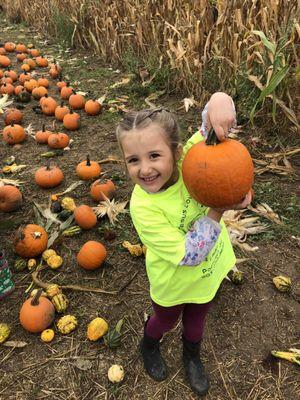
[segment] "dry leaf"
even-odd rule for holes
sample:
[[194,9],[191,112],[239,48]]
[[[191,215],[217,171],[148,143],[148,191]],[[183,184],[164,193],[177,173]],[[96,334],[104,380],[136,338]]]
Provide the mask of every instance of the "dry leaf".
[[110,86],[110,89],[116,88],[121,86],[126,85],[129,83],[130,83],[131,79],[132,79],[133,75],[128,76],[130,77],[124,78],[120,81]]
[[26,344],[28,343],[21,341],[7,341],[3,343],[2,342],[2,346],[18,348],[22,348],[28,345]]
[[6,94],[1,98],[0,99],[0,114],[3,114],[6,108],[13,103],[13,100],[8,100],[9,97],[8,94]]
[[195,98],[184,98],[183,100],[185,111],[188,112],[190,107],[194,107],[196,103],[194,99]]

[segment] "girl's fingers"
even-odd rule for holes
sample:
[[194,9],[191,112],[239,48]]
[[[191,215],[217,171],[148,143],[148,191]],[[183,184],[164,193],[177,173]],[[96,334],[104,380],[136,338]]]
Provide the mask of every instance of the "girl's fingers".
[[225,128],[225,131],[224,128],[220,125],[218,125],[214,127],[214,130],[218,138],[221,142],[225,140],[228,135],[228,129]]

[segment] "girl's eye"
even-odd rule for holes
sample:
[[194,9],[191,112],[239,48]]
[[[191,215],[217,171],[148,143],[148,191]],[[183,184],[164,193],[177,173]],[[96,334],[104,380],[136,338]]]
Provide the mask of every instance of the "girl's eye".
[[129,164],[137,162],[139,160],[136,158],[132,158],[128,160],[127,163]]
[[153,155],[152,153],[150,157],[156,159],[154,158],[158,158],[160,155],[157,153],[153,153]]

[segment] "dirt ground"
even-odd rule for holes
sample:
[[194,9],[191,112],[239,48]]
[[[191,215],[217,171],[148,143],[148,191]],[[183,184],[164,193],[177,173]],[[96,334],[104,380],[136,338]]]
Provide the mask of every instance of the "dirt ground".
[[[46,399],[50,400],[119,399],[191,400],[199,398],[192,393],[185,381],[181,359],[180,324],[163,339],[162,350],[169,369],[168,380],[157,384],[145,374],[137,347],[142,334],[144,313],[151,313],[151,308],[143,257],[133,258],[121,245],[124,240],[139,242],[128,215],[123,213],[114,229],[116,238],[108,242],[97,228],[109,223],[105,218],[100,220],[96,228],[75,237],[56,240],[54,247],[65,259],[61,269],[42,271],[40,278],[46,282],[54,282],[63,285],[78,284],[103,288],[107,290],[118,290],[128,283],[117,295],[98,294],[90,292],[65,291],[70,303],[66,313],[77,316],[79,323],[77,329],[69,335],[62,335],[57,332],[54,341],[48,344],[42,342],[39,335],[26,332],[20,325],[18,315],[21,304],[27,297],[26,290],[32,281],[29,271],[13,273],[16,289],[9,297],[0,302],[0,321],[11,324],[10,340],[27,343],[23,348],[0,346],[0,400],[23,400]],[[237,253],[240,258],[248,256],[250,260],[239,265],[245,276],[244,284],[236,286],[225,279],[216,297],[212,310],[208,317],[202,354],[212,385],[206,400],[291,400],[299,398],[300,390],[299,366],[272,358],[269,351],[300,348],[299,323],[299,243],[293,230],[275,227],[271,223],[270,233],[256,236],[251,241],[260,248],[254,253]],[[91,96],[101,97],[106,91],[110,100],[125,94],[129,96],[127,108],[145,107],[144,98],[123,88],[106,89],[124,77],[123,73],[103,64],[100,58],[86,51],[64,51],[52,40],[42,38],[37,32],[22,25],[10,25],[1,14],[0,31],[0,42],[8,41],[33,43],[47,54],[56,55],[73,84]],[[77,180],[75,167],[88,153],[93,160],[101,160],[110,155],[120,156],[113,131],[121,115],[105,109],[98,117],[88,117],[80,110],[82,124],[80,129],[69,134],[74,141],[70,150],[51,160],[63,169],[66,178],[58,190],[62,191]],[[58,191],[37,189],[33,179],[34,171],[46,161],[39,155],[48,150],[29,137],[19,149],[0,142],[0,161],[15,155],[17,164],[26,164],[27,168],[8,178],[23,180],[21,190],[24,197],[24,207],[11,214],[1,214],[0,219],[5,221],[20,220],[24,223],[34,222],[33,200],[43,206],[48,205],[49,195]],[[299,181],[294,177],[267,174],[257,177],[255,189],[257,201],[266,201],[285,218],[285,226],[299,227],[299,217],[294,208],[287,208],[292,196],[299,195]],[[104,317],[112,327],[121,318],[125,319],[121,346],[113,350],[107,348],[102,341],[90,342],[86,337],[86,327],[89,321],[96,316]],[[86,240],[98,240],[104,242],[108,252],[107,261],[102,269],[90,272],[81,269],[76,262],[76,253]],[[131,187],[121,164],[108,163],[101,166],[106,177],[113,177],[117,186],[116,202],[129,200]],[[25,105],[23,127],[31,124],[34,130],[39,130],[44,122],[49,129],[55,118],[34,113],[35,100]],[[120,385],[112,385],[107,378],[107,371],[111,364],[122,364],[125,370],[125,378]],[[291,276],[294,289],[289,293],[281,293],[273,286],[272,277],[281,274]],[[15,255],[12,245],[13,230],[0,234],[0,242],[6,253],[10,265],[14,265]],[[77,203],[95,205],[89,195],[89,184],[85,183],[70,193]],[[195,123],[197,111],[193,110],[186,114],[182,109],[178,112],[182,128],[197,128]],[[179,109],[182,98],[164,96],[159,101]],[[249,143],[254,134],[249,132],[243,138],[258,159],[259,151]],[[299,173],[299,160],[294,157],[292,163]],[[53,80],[50,94],[58,97]],[[276,148],[266,142],[265,152]],[[57,129],[65,131],[61,124],[57,123]],[[19,70],[20,65],[13,61],[13,66]],[[5,126],[1,118],[0,129]]]

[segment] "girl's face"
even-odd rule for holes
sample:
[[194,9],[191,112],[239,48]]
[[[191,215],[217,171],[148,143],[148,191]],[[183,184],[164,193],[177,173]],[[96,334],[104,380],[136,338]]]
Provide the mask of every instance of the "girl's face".
[[178,170],[176,164],[180,157],[182,152],[181,146],[177,148],[175,156],[172,152],[166,134],[160,125],[152,123],[145,128],[133,130],[124,134],[121,143],[128,172],[130,177],[134,183],[140,185],[146,192],[155,193],[170,186],[176,182],[178,178]]

